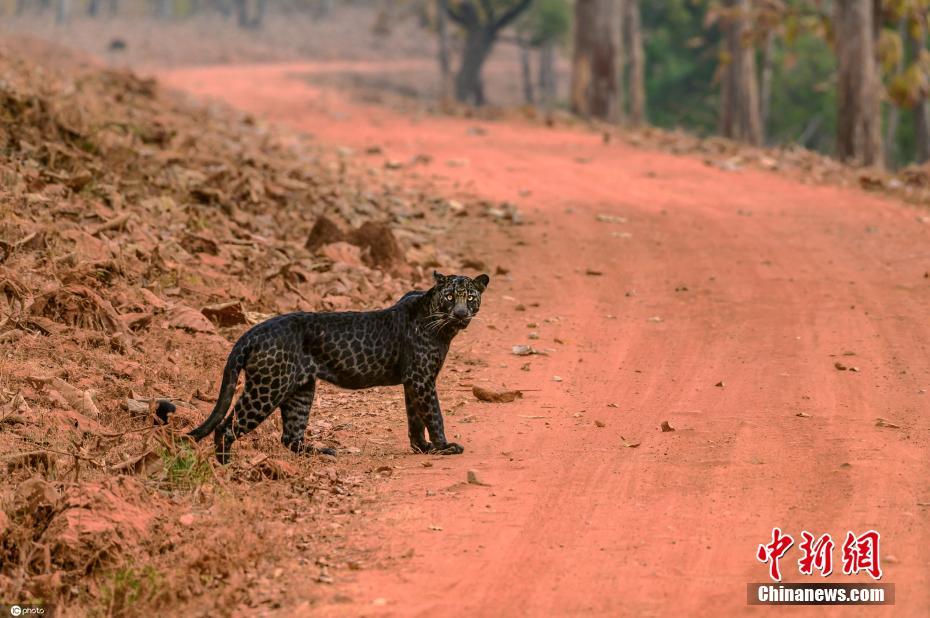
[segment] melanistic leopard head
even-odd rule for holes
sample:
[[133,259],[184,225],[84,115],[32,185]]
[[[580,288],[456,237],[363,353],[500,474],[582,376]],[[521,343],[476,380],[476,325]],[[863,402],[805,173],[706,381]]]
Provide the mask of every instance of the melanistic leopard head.
[[481,302],[481,296],[490,282],[489,276],[485,274],[472,278],[462,275],[443,275],[434,271],[435,284],[432,293],[432,312],[446,318],[448,322],[458,328],[465,328],[479,311]]

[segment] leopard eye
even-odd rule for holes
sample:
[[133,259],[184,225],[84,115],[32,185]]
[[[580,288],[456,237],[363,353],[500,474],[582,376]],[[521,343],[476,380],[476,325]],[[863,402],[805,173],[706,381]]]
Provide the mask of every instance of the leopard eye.
[[449,301],[452,301],[454,297],[453,296],[452,294],[448,294],[444,297]]

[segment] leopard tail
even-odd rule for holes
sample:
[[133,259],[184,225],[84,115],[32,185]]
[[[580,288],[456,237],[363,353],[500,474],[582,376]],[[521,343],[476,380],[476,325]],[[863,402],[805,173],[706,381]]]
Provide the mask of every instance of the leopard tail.
[[195,441],[199,441],[211,433],[223,420],[230,407],[236,389],[239,373],[244,367],[250,351],[247,343],[241,340],[234,345],[227,360],[217,401],[213,410],[209,416],[201,425],[190,431],[188,435],[192,437]]

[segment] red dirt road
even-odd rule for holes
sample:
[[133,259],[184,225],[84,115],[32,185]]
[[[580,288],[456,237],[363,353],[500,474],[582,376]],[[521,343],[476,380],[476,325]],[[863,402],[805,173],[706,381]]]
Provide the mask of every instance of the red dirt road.
[[[317,69],[314,65],[190,68],[160,75],[168,84],[213,98],[358,151],[375,144],[399,162],[429,153],[433,162],[415,168],[454,195],[461,192],[519,204],[528,221],[513,234],[482,235],[476,223],[475,256],[510,269],[510,276],[492,276],[482,316],[454,345],[487,362],[474,370],[477,383],[534,389],[513,404],[471,404],[446,418],[449,431],[467,450],[460,458],[405,457],[354,534],[378,552],[381,565],[350,573],[333,587],[296,581],[283,611],[329,615],[728,615],[761,613],[746,604],[746,583],[767,581],[767,569],[754,555],[777,525],[800,541],[801,530],[831,534],[841,547],[846,531],[880,530],[883,582],[896,584],[896,607],[867,610],[870,615],[930,616],[930,420],[927,413],[930,384],[930,227],[924,211],[852,190],[809,186],[766,172],[716,170],[695,159],[636,149],[581,131],[431,117],[412,119],[384,109],[362,107],[293,77]],[[822,581],[797,574],[797,544],[781,563],[786,581]],[[846,615],[856,610],[796,607],[792,615]],[[517,343],[530,343],[548,356],[515,357],[509,351]],[[470,468],[489,486],[462,484]],[[835,573],[828,582],[872,581]],[[393,434],[404,441],[402,410]],[[837,572],[842,571],[840,547],[834,551]],[[601,222],[598,213],[625,219]],[[899,427],[878,427],[880,417]],[[677,431],[661,432],[665,420]],[[840,372],[835,363],[859,369]]]

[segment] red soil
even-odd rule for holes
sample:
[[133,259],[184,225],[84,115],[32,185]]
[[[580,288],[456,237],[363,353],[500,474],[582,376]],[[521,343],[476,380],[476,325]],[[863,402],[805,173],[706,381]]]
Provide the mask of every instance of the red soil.
[[[747,613],[746,583],[766,581],[767,569],[754,558],[775,525],[799,539],[801,530],[831,534],[840,546],[847,530],[877,529],[882,535],[883,582],[897,584],[896,615],[930,615],[930,422],[926,414],[930,384],[930,279],[930,227],[925,211],[853,190],[805,185],[768,172],[717,170],[695,159],[604,143],[594,133],[520,125],[476,122],[444,117],[412,118],[351,103],[343,95],[314,88],[298,77],[320,67],[303,64],[177,70],[160,75],[168,84],[213,98],[317,136],[323,141],[360,150],[378,144],[389,159],[404,162],[425,153],[433,160],[395,173],[411,183],[426,175],[450,193],[518,203],[528,222],[517,233],[475,238],[476,257],[511,270],[492,279],[479,321],[455,345],[488,363],[473,372],[484,385],[528,389],[514,404],[484,404],[472,420],[449,413],[446,426],[467,451],[461,457],[404,459],[353,535],[379,555],[380,566],[353,572],[326,590],[294,575],[284,610],[310,610],[327,615],[729,615]],[[787,581],[815,581],[797,574],[797,545],[781,563]],[[549,354],[516,358],[510,349],[523,342]],[[489,486],[463,484],[470,468]],[[838,614],[818,608],[799,608],[792,614]],[[871,581],[834,573],[829,582]],[[597,214],[623,217],[626,221],[598,221]],[[876,426],[879,416],[898,428]],[[677,431],[661,432],[665,420]]]

